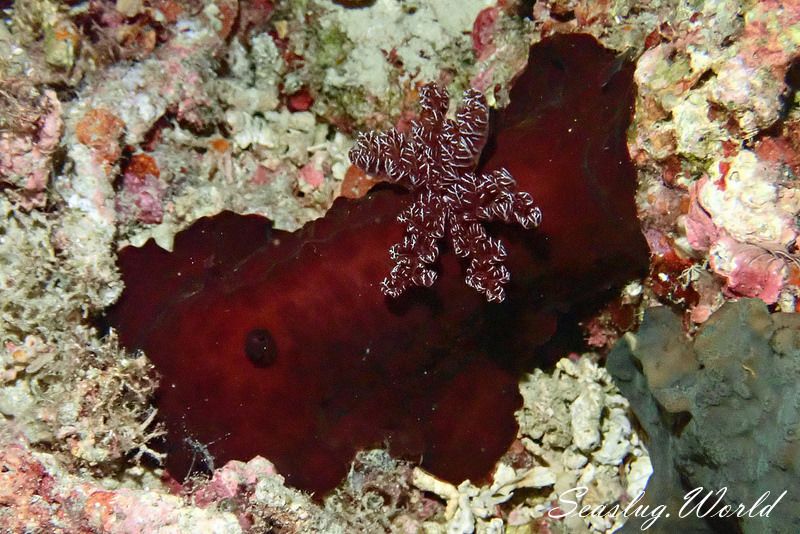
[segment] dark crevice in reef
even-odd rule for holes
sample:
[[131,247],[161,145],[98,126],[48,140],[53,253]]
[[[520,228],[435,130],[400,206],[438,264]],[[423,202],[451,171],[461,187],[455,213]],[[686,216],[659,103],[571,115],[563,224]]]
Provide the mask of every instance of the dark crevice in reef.
[[788,118],[789,112],[794,103],[797,92],[800,88],[800,58],[795,58],[790,64],[785,76],[786,90],[781,97],[781,104],[780,120],[784,121]]
[[800,58],[796,58],[790,64],[784,78],[786,88],[780,96],[780,108],[777,120],[768,127],[761,130],[753,137],[748,144],[752,146],[765,139],[781,137],[787,124],[795,99],[797,93],[800,88]]

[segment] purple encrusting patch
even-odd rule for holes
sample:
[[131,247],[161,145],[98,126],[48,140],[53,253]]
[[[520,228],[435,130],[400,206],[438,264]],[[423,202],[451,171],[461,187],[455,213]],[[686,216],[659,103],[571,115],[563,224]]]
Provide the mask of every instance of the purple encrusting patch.
[[379,283],[393,267],[388,248],[403,239],[404,229],[395,218],[414,201],[410,194],[379,185],[360,200],[338,198],[326,216],[293,233],[273,230],[264,218],[226,213],[199,221],[176,237],[174,252],[166,252],[153,244],[121,250],[119,263],[127,288],[108,316],[127,348],[143,348],[163,375],[157,403],[167,425],[167,468],[178,479],[204,459],[190,443],[204,443],[217,464],[262,455],[273,461],[291,485],[323,494],[343,479],[357,450],[388,444],[393,454],[417,461],[436,475],[451,481],[484,479],[516,435],[514,412],[522,404],[517,387],[518,365],[551,337],[563,312],[595,302],[647,267],[647,251],[634,208],[635,174],[624,140],[633,105],[632,67],[585,35],[552,37],[532,47],[528,68],[512,89],[512,105],[498,115],[479,172],[509,169],[520,191],[530,193],[544,214],[538,230],[491,225],[487,231],[505,242],[510,275],[505,303],[490,303],[464,283],[465,264],[445,248],[433,266],[438,278],[430,288],[411,287],[396,299],[382,295]]

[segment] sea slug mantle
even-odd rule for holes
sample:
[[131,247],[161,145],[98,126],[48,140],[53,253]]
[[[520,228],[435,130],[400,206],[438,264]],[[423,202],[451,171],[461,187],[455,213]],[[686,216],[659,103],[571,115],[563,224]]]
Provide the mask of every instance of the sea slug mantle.
[[485,476],[516,435],[514,412],[521,404],[516,378],[522,363],[553,335],[563,314],[590,305],[647,268],[647,251],[634,209],[635,173],[625,142],[633,104],[632,66],[584,35],[559,35],[532,46],[528,67],[511,90],[511,105],[499,114],[491,127],[478,173],[508,169],[521,191],[532,196],[545,215],[538,230],[491,224],[487,233],[507,244],[506,264],[512,275],[503,304],[491,303],[464,284],[460,258],[444,249],[436,260],[437,282],[430,287],[410,287],[396,299],[381,294],[380,282],[393,267],[388,248],[403,239],[404,229],[394,220],[415,201],[412,196],[389,186],[378,186],[360,200],[338,198],[326,216],[293,233],[274,230],[266,219],[225,213],[201,220],[177,236],[172,254],[149,242],[143,247],[122,249],[119,259],[127,290],[108,316],[127,348],[143,348],[163,376],[157,405],[167,424],[167,468],[178,479],[212,458],[218,463],[260,455],[270,458],[293,486],[323,493],[339,483],[357,449],[388,443],[393,454],[417,461],[435,474],[454,481]]

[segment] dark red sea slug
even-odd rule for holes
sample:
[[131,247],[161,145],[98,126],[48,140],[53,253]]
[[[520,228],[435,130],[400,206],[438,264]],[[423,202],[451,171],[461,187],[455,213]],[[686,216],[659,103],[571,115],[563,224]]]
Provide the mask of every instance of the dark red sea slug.
[[173,253],[166,252],[151,242],[142,247],[121,250],[119,262],[126,284],[126,292],[108,316],[127,348],[143,348],[163,375],[156,403],[167,424],[167,468],[178,479],[195,469],[260,454],[272,460],[292,485],[323,493],[343,479],[356,450],[388,444],[393,454],[417,461],[435,474],[454,482],[485,477],[516,435],[514,412],[521,402],[517,389],[518,363],[551,337],[563,313],[593,302],[646,268],[647,254],[634,209],[635,174],[624,143],[633,105],[632,67],[585,35],[553,36],[532,48],[529,66],[514,86],[511,106],[496,117],[480,171],[488,173],[505,167],[516,179],[520,190],[531,193],[544,214],[539,230],[490,225],[488,232],[507,243],[510,276],[505,303],[490,303],[463,282],[467,266],[445,248],[433,265],[438,276],[432,287],[411,287],[396,299],[382,295],[379,283],[393,267],[388,248],[403,239],[404,228],[394,219],[414,201],[411,195],[389,186],[378,186],[360,200],[338,198],[326,216],[293,233],[274,230],[266,219],[227,213],[201,220],[177,236]]

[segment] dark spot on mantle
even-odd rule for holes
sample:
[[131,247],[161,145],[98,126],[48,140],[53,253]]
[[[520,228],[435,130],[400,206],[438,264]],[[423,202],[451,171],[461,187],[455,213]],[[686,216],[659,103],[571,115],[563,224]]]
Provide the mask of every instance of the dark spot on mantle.
[[267,329],[257,328],[248,332],[244,344],[244,351],[248,359],[257,367],[268,367],[274,363],[278,354],[277,347],[273,338]]

